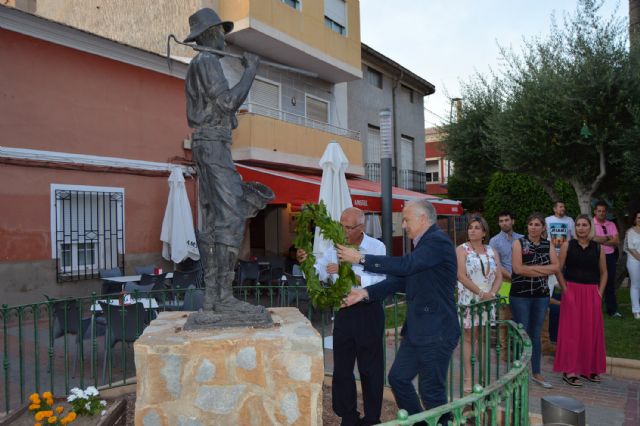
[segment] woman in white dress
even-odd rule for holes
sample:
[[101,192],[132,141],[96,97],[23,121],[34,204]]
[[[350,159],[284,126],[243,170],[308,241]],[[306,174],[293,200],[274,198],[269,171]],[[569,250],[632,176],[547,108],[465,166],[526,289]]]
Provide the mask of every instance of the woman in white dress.
[[[468,242],[462,244],[456,248],[458,268],[458,304],[467,306],[471,304],[493,299],[499,291],[502,279],[499,267],[500,263],[499,255],[489,245],[485,244],[489,230],[487,222],[484,218],[478,216],[471,219],[468,225]],[[483,311],[481,316],[476,309],[472,319],[472,309],[467,308],[463,319],[464,335],[463,347],[464,353],[464,392],[470,392],[472,388],[471,359],[472,336],[473,334],[476,349],[479,331],[477,327],[485,323],[488,319],[487,311]],[[492,321],[495,319],[495,311],[491,310]]]
[[630,293],[632,305],[632,310],[634,318],[640,320],[640,211],[636,211],[633,217],[633,225],[627,232],[625,240],[625,250],[627,253],[627,261],[626,265],[629,273],[630,289]]

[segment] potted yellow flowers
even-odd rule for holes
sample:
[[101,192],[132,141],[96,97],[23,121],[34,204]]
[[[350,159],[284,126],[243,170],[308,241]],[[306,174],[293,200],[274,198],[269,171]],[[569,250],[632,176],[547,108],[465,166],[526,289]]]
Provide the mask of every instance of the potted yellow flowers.
[[31,394],[29,398],[30,404],[28,408],[30,412],[34,412],[35,426],[50,425],[66,425],[74,421],[77,415],[75,412],[71,411],[65,414],[64,411],[64,407],[60,405],[54,406],[53,394],[47,391],[42,393],[42,397],[37,393]]

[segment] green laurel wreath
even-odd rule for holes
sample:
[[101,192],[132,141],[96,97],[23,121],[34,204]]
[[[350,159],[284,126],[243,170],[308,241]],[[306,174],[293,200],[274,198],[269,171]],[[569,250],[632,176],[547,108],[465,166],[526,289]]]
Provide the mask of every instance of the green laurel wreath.
[[306,276],[307,288],[310,299],[314,307],[322,309],[332,307],[336,310],[340,307],[342,300],[356,283],[355,275],[349,262],[339,262],[338,278],[333,285],[325,286],[320,282],[318,274],[314,267],[316,259],[313,253],[313,240],[314,236],[313,225],[318,226],[324,239],[330,240],[335,244],[346,244],[344,231],[339,223],[331,219],[325,205],[322,201],[318,204],[305,204],[302,208],[297,220],[296,235],[294,242],[295,247],[303,249],[307,254],[307,259],[299,266]]

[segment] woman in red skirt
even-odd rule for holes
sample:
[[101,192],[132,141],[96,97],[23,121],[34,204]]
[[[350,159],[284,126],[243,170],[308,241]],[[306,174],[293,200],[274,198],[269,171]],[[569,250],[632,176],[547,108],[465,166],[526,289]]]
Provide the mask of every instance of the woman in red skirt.
[[601,306],[604,289],[607,283],[607,272],[604,252],[598,244],[591,240],[593,233],[591,219],[586,215],[579,215],[575,222],[576,238],[562,244],[560,254],[560,267],[563,272],[563,278],[560,283],[563,292],[562,296],[556,353],[553,370],[563,373],[563,381],[572,386],[582,386],[582,378],[596,383],[600,382],[600,374],[606,371],[606,360],[603,319]]

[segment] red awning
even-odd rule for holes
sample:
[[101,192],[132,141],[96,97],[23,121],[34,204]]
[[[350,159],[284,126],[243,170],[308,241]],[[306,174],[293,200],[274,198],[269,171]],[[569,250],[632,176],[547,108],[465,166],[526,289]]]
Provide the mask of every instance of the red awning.
[[[255,167],[236,163],[237,170],[245,181],[257,181],[270,187],[275,192],[275,198],[271,204],[291,204],[293,209],[299,209],[304,203],[317,203],[321,181],[321,176]],[[367,212],[382,212],[381,188],[379,183],[359,178],[347,178],[347,182],[350,189],[353,205]],[[444,199],[430,195],[393,187],[392,192],[393,201],[392,205],[393,211],[400,212],[407,201],[414,199],[427,198],[435,207],[438,215],[461,215],[463,211],[461,203],[454,200]]]

